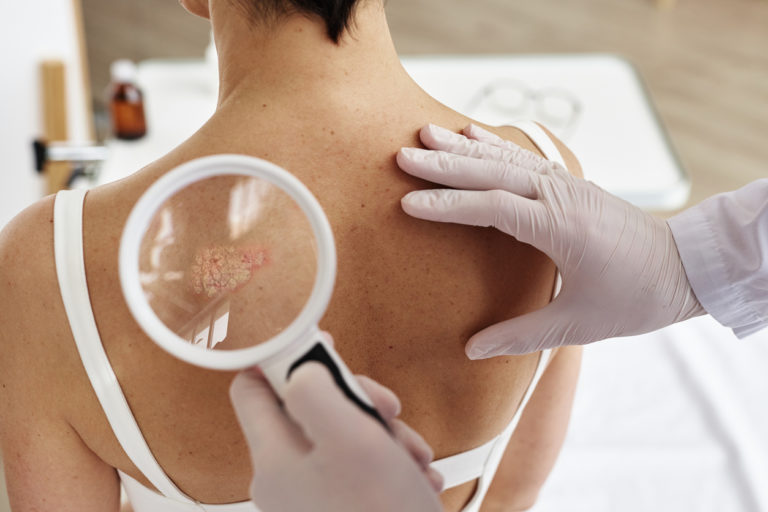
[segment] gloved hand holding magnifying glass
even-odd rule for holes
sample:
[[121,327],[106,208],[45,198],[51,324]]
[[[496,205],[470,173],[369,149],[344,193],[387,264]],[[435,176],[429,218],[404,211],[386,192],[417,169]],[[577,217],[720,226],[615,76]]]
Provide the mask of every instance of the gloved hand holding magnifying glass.
[[326,368],[316,363],[309,363],[296,370],[282,393],[283,404],[259,370],[254,369],[239,374],[233,383],[230,394],[239,420],[250,448],[254,471],[251,487],[252,498],[261,511],[377,511],[425,512],[442,510],[437,494],[442,488],[442,476],[429,466],[433,452],[418,434],[396,417],[400,411],[399,400],[390,390],[363,376],[357,379],[389,427],[389,433],[345,397]]

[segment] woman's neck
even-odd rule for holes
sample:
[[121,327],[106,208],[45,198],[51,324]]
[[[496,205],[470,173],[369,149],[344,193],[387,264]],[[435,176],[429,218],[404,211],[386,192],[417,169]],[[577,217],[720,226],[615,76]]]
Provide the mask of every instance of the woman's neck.
[[338,46],[328,38],[323,20],[297,15],[287,16],[268,28],[265,24],[255,24],[229,2],[213,2],[212,19],[219,58],[220,87],[218,111],[238,110],[268,106],[284,106],[293,111],[298,111],[305,106],[314,110],[319,105],[333,106],[337,104],[368,104],[371,100],[397,96],[406,88],[415,87],[400,63],[390,35],[383,7],[378,0],[360,3],[350,30],[344,33]]

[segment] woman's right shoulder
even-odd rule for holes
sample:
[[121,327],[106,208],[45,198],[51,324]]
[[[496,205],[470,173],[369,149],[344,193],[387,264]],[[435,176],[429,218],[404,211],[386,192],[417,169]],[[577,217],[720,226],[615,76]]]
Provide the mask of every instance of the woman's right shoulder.
[[48,196],[32,204],[11,220],[0,232],[0,327],[0,371],[7,379],[4,384],[13,381],[13,388],[23,394],[24,386],[30,386],[37,380],[46,378],[69,367],[71,338],[60,294],[54,254],[54,206],[55,196]]
[[13,317],[24,314],[30,304],[46,304],[44,298],[50,290],[51,285],[56,283],[56,277],[53,253],[53,240],[54,196],[48,196],[34,203],[15,216],[0,232],[0,309],[0,323],[6,332],[9,324],[14,325]]
[[[48,248],[52,248],[53,241],[54,195],[43,198],[25,208],[0,230],[0,273],[7,279],[13,277],[8,275],[12,271],[19,271],[33,264]],[[8,284],[5,280],[2,284]],[[52,252],[47,255],[52,256]]]

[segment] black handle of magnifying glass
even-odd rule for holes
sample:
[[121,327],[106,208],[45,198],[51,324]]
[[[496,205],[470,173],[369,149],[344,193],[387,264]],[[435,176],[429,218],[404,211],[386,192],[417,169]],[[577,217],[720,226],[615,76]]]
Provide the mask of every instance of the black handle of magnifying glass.
[[[364,412],[369,415],[381,424],[387,431],[391,432],[389,426],[374,407],[364,402],[350,386],[344,376],[344,373],[335,359],[321,343],[317,343],[308,351],[291,365],[286,376],[288,380],[293,372],[305,363],[312,362],[316,362],[325,366],[330,372],[336,384],[348,399],[356,405]],[[347,375],[351,375],[350,371],[346,371]]]

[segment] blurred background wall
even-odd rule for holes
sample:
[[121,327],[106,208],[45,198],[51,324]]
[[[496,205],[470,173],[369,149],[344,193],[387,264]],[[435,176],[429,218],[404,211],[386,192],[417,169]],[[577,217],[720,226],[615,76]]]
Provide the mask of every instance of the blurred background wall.
[[128,58],[137,62],[149,58],[201,58],[209,41],[210,26],[208,21],[186,13],[177,0],[81,0],[83,5],[84,21],[92,81],[93,98],[96,105],[103,108],[110,77],[109,68],[111,62],[120,58]]
[[[676,2],[645,0],[387,0],[387,9],[394,40],[401,54],[543,53],[618,52],[631,60],[641,72],[684,165],[693,178],[692,204],[719,191],[736,188],[768,173],[768,145],[763,142],[768,132],[768,4],[765,0],[680,0]],[[201,57],[209,39],[209,23],[186,13],[176,0],[83,0],[86,35],[95,103],[102,106],[109,77],[109,63],[116,58]]]

